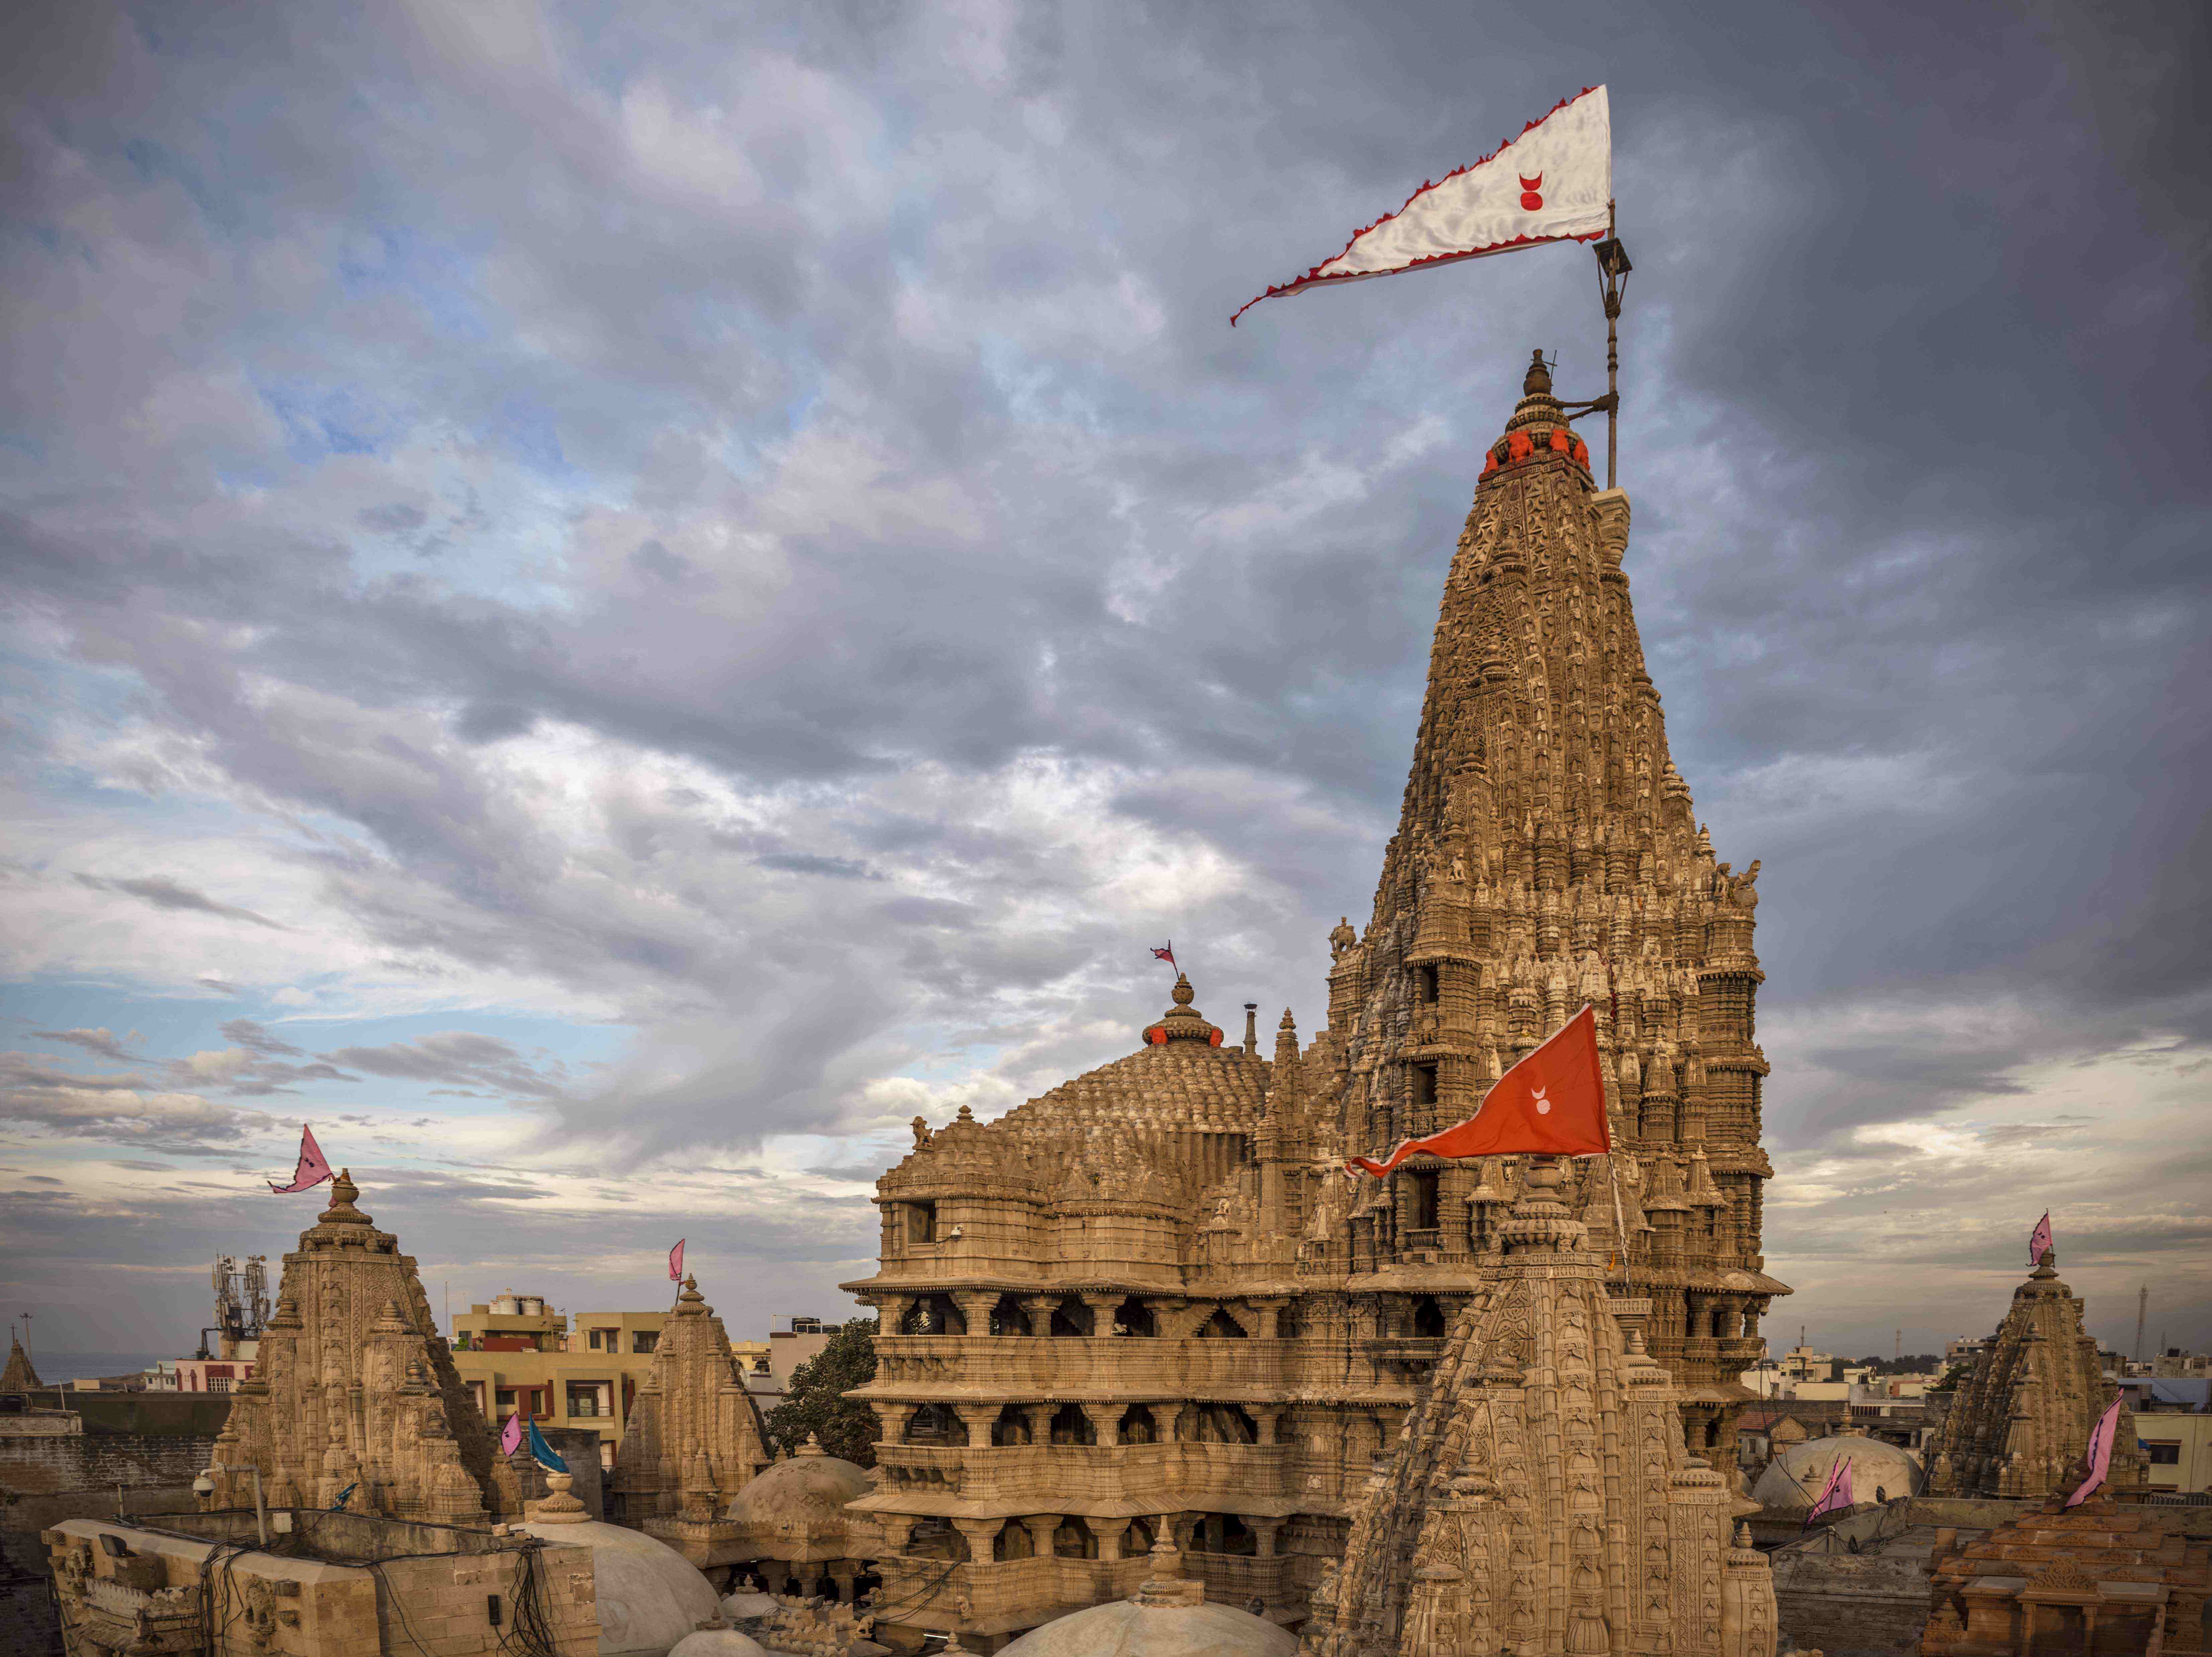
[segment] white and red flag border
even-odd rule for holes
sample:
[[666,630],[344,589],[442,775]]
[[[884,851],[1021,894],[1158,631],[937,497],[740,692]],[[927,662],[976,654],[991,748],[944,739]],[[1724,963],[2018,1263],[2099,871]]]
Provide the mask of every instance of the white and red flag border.
[[[1496,150],[1421,186],[1397,210],[1355,231],[1340,253],[1316,265],[1288,283],[1273,286],[1238,308],[1230,320],[1232,328],[1245,312],[1265,299],[1291,295],[1316,286],[1369,279],[1563,241],[1595,241],[1612,234],[1609,98],[1605,85],[1589,86],[1524,126],[1520,135],[1502,143]],[[1605,131],[1605,180],[1602,193],[1604,221],[1589,228],[1565,228],[1550,234],[1522,234],[1417,258],[1380,269],[1329,271],[1328,267],[1346,259],[1363,240],[1413,210],[1416,205],[1455,181],[1487,167],[1559,114],[1589,99],[1596,100],[1593,112]]]

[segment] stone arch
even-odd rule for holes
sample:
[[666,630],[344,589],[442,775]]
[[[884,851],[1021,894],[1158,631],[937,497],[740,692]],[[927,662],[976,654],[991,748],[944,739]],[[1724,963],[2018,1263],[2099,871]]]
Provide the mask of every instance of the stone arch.
[[1255,1443],[1259,1441],[1255,1419],[1241,1405],[1232,1403],[1195,1404],[1186,1412],[1187,1441],[1219,1443]]
[[1160,1442],[1161,1435],[1156,1416],[1149,1406],[1141,1404],[1130,1405],[1121,1419],[1117,1430],[1117,1438],[1121,1444],[1150,1444]]
[[1052,1308],[1049,1319],[1049,1336],[1055,1337],[1088,1337],[1095,1332],[1095,1321],[1091,1308],[1077,1299],[1063,1299]]
[[994,1539],[993,1557],[994,1563],[1005,1563],[1031,1558],[1035,1552],[1034,1543],[1030,1531],[1018,1518],[1006,1521]]
[[1224,1307],[1217,1307],[1210,1316],[1201,1322],[1194,1332],[1194,1338],[1226,1338],[1241,1339],[1248,1337],[1249,1332],[1240,1322]]
[[1157,1541],[1157,1532],[1148,1519],[1139,1517],[1130,1520],[1122,1535],[1122,1554],[1124,1558],[1140,1557],[1148,1553]]
[[1096,1559],[1100,1556],[1098,1538],[1081,1515],[1066,1515],[1054,1531],[1053,1536],[1053,1551],[1055,1557]]
[[1004,1406],[991,1427],[991,1444],[997,1448],[1026,1445],[1032,1441],[1030,1424],[1022,1405],[1009,1404]]
[[1191,1530],[1190,1548],[1194,1552],[1251,1556],[1258,1554],[1257,1535],[1241,1516],[1231,1514],[1207,1513],[1197,1515]]
[[1054,1445],[1095,1445],[1097,1441],[1096,1429],[1087,1413],[1079,1404],[1068,1404],[1060,1407],[1051,1419],[1048,1441]]
[[1032,1332],[1029,1319],[1018,1297],[1010,1294],[1002,1295],[994,1302],[988,1315],[988,1334],[996,1337],[1026,1337]]
[[1448,1331],[1448,1318],[1437,1296],[1424,1294],[1415,1300],[1411,1319],[1413,1334],[1419,1338],[1442,1338]]

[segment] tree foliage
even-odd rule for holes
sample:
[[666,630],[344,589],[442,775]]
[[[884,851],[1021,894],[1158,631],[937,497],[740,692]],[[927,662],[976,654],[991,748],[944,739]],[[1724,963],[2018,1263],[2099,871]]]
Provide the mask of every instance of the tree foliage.
[[856,1319],[847,1322],[812,1359],[799,1366],[793,1374],[784,1401],[768,1412],[764,1420],[770,1437],[784,1450],[795,1453],[812,1433],[825,1453],[866,1467],[873,1466],[879,1422],[867,1404],[842,1397],[845,1392],[867,1385],[874,1379],[877,1365],[873,1340],[878,1326],[875,1319]]

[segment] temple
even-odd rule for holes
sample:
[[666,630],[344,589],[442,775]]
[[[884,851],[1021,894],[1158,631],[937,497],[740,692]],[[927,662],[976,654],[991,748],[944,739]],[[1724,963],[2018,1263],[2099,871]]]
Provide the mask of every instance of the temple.
[[[2067,1477],[2118,1388],[2103,1375],[2095,1340],[2084,1329],[2084,1304],[2057,1275],[2054,1252],[2046,1249],[2029,1277],[2015,1289],[2011,1307],[1958,1392],[1929,1447],[1929,1489],[1935,1495],[2033,1499],[2071,1491]],[[2106,1488],[2130,1491],[2146,1483],[2148,1471],[2132,1412],[2122,1405],[2115,1434]]]
[[356,1514],[466,1526],[520,1514],[526,1498],[545,1493],[526,1458],[505,1461],[436,1328],[413,1260],[355,1203],[359,1190],[343,1170],[331,1182],[330,1204],[285,1258],[276,1309],[265,1325],[256,1374],[239,1385],[214,1457],[211,1508],[252,1508],[257,1500],[250,1473],[259,1471],[261,1500],[270,1507],[334,1507]]
[[1455,1320],[1432,1380],[1384,1470],[1359,1503],[1342,1565],[1317,1590],[1300,1648],[1313,1657],[1364,1657],[1372,1652],[1436,1657],[1502,1653],[1670,1653],[1698,1657],[1770,1657],[1776,1646],[1776,1604],[1767,1561],[1735,1527],[1727,1483],[1680,1442],[1678,1388],[1645,1349],[1646,1300],[1613,1298],[1582,1224],[1571,1216],[1558,1164],[1544,1159],[1531,1167],[1519,1199],[1499,1224],[1504,1258]]
[[[1241,1044],[1205,1018],[1185,978],[1133,1052],[984,1124],[963,1111],[878,1181],[883,1226],[878,1272],[846,1288],[879,1309],[878,1374],[861,1395],[882,1422],[879,1487],[854,1506],[878,1526],[884,1638],[948,1633],[983,1649],[1063,1613],[1135,1591],[1164,1540],[1211,1598],[1294,1624],[1346,1541],[1371,1460],[1396,1441],[1455,1329],[1508,1271],[1508,1220],[1530,1179],[1519,1157],[1456,1164],[1416,1157],[1386,1181],[1346,1182],[1342,1160],[1466,1118],[1493,1081],[1586,1002],[1596,1009],[1615,1152],[1573,1164],[1542,1191],[1591,1241],[1590,1280],[1649,1307],[1638,1319],[1671,1422],[1668,1453],[1734,1469],[1737,1376],[1760,1352],[1756,1320],[1785,1288],[1762,1270],[1762,1057],[1754,1041],[1756,862],[1739,874],[1717,860],[1672,761],[1627,595],[1628,497],[1598,490],[1540,357],[1486,464],[1448,575],[1400,829],[1388,847],[1369,924],[1331,933],[1327,1026],[1304,1045],[1288,1011],[1265,1056],[1249,1009]],[[1709,1471],[1691,1480],[1721,1516],[1714,1560],[1729,1559],[1727,1482]]]

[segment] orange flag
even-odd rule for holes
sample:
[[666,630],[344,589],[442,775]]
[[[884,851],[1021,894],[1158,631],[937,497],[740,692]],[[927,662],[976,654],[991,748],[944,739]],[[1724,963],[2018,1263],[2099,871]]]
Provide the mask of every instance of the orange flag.
[[1581,1155],[1607,1152],[1611,1148],[1593,1009],[1586,1005],[1565,1025],[1510,1069],[1491,1087],[1473,1117],[1427,1137],[1403,1142],[1382,1161],[1363,1157],[1350,1158],[1346,1166],[1381,1178],[1417,1152],[1451,1160],[1503,1154]]

